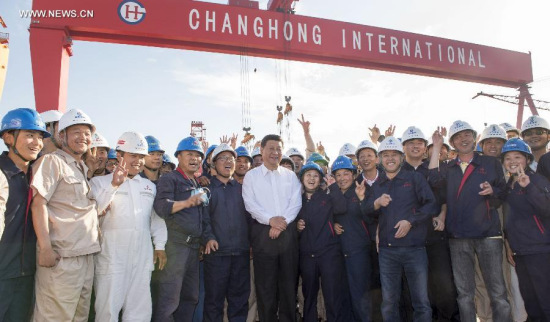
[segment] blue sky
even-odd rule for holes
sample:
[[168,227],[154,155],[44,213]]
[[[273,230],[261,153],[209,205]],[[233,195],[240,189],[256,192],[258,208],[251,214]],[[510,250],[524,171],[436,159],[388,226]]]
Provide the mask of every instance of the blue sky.
[[[517,107],[486,98],[471,99],[478,91],[516,95],[513,89],[456,81],[326,65],[279,61],[268,59],[249,57],[252,131],[259,139],[265,134],[277,132],[275,106],[284,104],[283,95],[291,95],[294,109],[291,125],[291,145],[303,150],[305,146],[301,129],[296,119],[302,113],[311,121],[313,140],[322,141],[333,159],[344,142],[355,144],[368,137],[368,128],[376,123],[382,130],[390,124],[395,124],[397,137],[410,125],[416,125],[429,135],[437,125],[449,126],[456,119],[466,120],[480,131],[485,123],[515,122]],[[240,63],[240,56],[147,47],[81,42],[74,42],[69,76],[68,109],[78,107],[90,115],[99,130],[113,146],[121,132],[133,130],[158,137],[169,152],[173,152],[179,140],[188,135],[192,119],[206,123],[208,142],[217,144],[221,135],[235,133],[242,139]],[[432,0],[421,1],[389,0],[382,1],[352,0],[345,1],[301,0],[295,6],[298,14],[413,32],[525,52],[532,51],[534,80],[531,91],[537,99],[550,100],[550,46],[548,40],[547,15],[550,5],[547,1],[480,1],[470,0],[455,2]],[[19,18],[19,9],[30,9],[31,1],[0,1],[0,13],[8,25],[10,36],[10,56],[6,83],[0,106],[0,116],[14,107],[34,107],[34,100],[28,38],[29,19]],[[550,120],[550,112],[540,111],[541,115]],[[268,0],[260,0],[260,8],[265,8]]]

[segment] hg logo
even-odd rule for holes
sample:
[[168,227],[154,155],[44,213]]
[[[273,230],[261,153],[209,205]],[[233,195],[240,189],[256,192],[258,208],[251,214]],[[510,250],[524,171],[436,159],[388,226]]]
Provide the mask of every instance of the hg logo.
[[143,21],[146,15],[146,10],[144,6],[140,2],[131,0],[127,0],[120,3],[118,10],[118,14],[120,19],[124,22],[128,24],[137,24]]

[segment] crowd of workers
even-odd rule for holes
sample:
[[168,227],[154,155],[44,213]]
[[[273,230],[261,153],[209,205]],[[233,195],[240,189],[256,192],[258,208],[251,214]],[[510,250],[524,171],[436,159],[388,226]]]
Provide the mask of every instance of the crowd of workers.
[[394,135],[395,127],[390,126],[383,137],[375,125],[369,137],[357,146],[345,143],[331,164],[321,144],[316,146],[309,132],[310,122],[300,119],[307,145],[305,154],[293,147],[284,152],[284,143],[279,135],[266,135],[251,152],[233,137],[211,146],[191,136],[179,141],[173,163],[158,138],[134,132],[122,133],[113,149],[97,131],[90,117],[80,110],[37,112],[26,107],[8,111],[2,119],[0,135],[9,150],[0,156],[0,321],[211,321],[466,321],[550,321],[550,210],[550,125],[540,116],[530,116],[519,130],[507,123],[488,125],[479,136],[469,123],[457,119],[449,128],[438,127],[429,138],[417,126],[408,127],[399,138]]

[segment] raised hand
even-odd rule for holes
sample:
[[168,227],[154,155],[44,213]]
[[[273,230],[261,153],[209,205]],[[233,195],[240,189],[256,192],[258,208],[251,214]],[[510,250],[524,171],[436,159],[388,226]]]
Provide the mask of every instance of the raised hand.
[[438,128],[433,134],[432,137],[432,141],[434,148],[441,148],[443,145],[443,137],[439,127]]
[[229,144],[231,139],[226,135],[225,135],[221,137],[220,138],[220,143],[222,144],[224,143]]
[[385,132],[385,137],[392,136],[394,135],[395,130],[396,126],[394,125],[390,125],[386,131]]
[[209,143],[206,141],[201,141],[202,148],[204,153],[206,153],[207,150],[209,146]]
[[238,141],[238,134],[234,133],[233,134],[230,140],[230,146],[234,149],[235,149]]
[[323,179],[325,182],[327,186],[328,187],[335,183],[336,182],[333,176],[331,175],[326,175]]
[[301,116],[302,120],[298,119],[297,119],[301,126],[302,126],[304,133],[309,133],[310,123],[309,121],[306,121],[302,113]]
[[530,184],[530,180],[529,176],[525,174],[525,170],[521,167],[518,167],[518,176],[517,180],[520,186],[524,188],[528,185]]
[[366,181],[364,178],[360,184],[356,185],[355,192],[360,201],[363,201],[365,197],[366,185]]
[[376,124],[372,127],[374,128],[368,128],[370,132],[369,137],[370,135],[371,142],[375,143],[376,145],[378,142],[378,140],[380,136],[380,130],[377,126]]
[[323,146],[321,141],[320,140],[318,144],[316,144],[316,148],[317,152],[323,156],[325,156],[325,150],[324,146]]
[[122,184],[123,184],[126,179],[128,175],[128,170],[126,167],[126,163],[123,158],[119,157],[118,158],[118,164],[114,170],[113,173],[113,177],[111,183],[114,187],[118,187]]
[[446,127],[442,127],[444,126],[440,127],[440,131],[442,136],[446,137],[447,135],[447,131]]

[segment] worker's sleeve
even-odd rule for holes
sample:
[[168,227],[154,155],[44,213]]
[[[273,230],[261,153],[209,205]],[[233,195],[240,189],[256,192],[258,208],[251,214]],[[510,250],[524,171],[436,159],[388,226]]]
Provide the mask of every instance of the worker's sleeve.
[[154,209],[157,215],[164,219],[168,219],[172,216],[172,212],[174,201],[175,194],[176,184],[175,180],[167,175],[160,177],[157,186],[157,191],[154,202]]
[[151,222],[150,224],[151,236],[153,240],[154,248],[156,250],[165,250],[165,245],[167,241],[168,236],[167,229],[164,219],[159,217],[153,209],[151,215]]
[[2,171],[0,171],[0,240],[2,236],[5,226],[5,216],[6,206],[9,196],[9,186],[8,181],[6,177]]
[[253,184],[253,177],[247,174],[244,179],[242,189],[243,198],[246,210],[250,213],[251,217],[256,220],[259,224],[269,225],[269,219],[271,218],[266,218],[265,214],[269,213],[256,201],[255,194]]
[[437,211],[438,207],[436,199],[428,183],[424,177],[418,173],[413,174],[414,183],[414,187],[416,195],[417,200],[419,205],[418,209],[414,209],[412,214],[407,219],[413,227],[437,214],[438,210]]
[[333,211],[332,209],[334,215],[342,215],[346,213],[347,209],[347,200],[344,195],[339,188],[336,183],[334,183],[328,187],[329,193],[333,208]]
[[56,190],[59,183],[62,178],[60,171],[59,158],[50,154],[46,154],[33,164],[33,177],[31,187],[33,190],[33,197],[38,193],[48,202]]
[[502,203],[506,198],[506,182],[504,178],[504,174],[502,166],[500,162],[495,159],[493,163],[494,163],[494,167],[496,172],[496,176],[494,180],[490,183],[494,192],[489,196],[488,195],[490,207],[496,208],[500,207]]
[[95,196],[98,207],[98,213],[101,214],[106,210],[111,203],[118,189],[118,187],[115,188],[109,181],[108,185],[104,177],[100,176],[101,177],[95,177],[90,180],[91,189],[94,196]]
[[293,222],[296,218],[302,206],[302,199],[301,195],[302,193],[301,188],[302,190],[301,184],[297,177],[293,173],[290,177],[292,181],[291,187],[292,191],[290,197],[289,203],[287,208],[284,212],[284,216],[287,223]]
[[365,222],[370,224],[374,222],[374,218],[378,218],[380,214],[380,209],[376,210],[374,208],[374,203],[377,198],[377,196],[375,196],[374,189],[367,189],[365,197],[362,202],[361,200],[360,206],[362,217],[362,218]]
[[202,222],[203,226],[202,239],[205,246],[207,242],[211,240],[217,240],[215,235],[214,235],[211,223],[211,221],[210,212],[212,208],[209,204],[209,206],[204,207],[203,211]]

